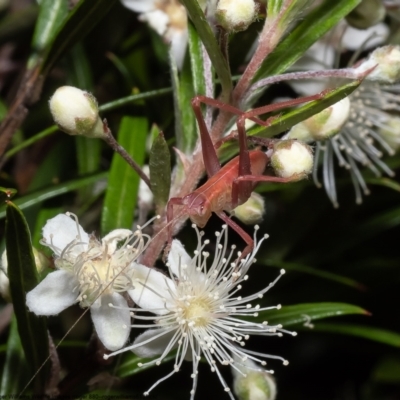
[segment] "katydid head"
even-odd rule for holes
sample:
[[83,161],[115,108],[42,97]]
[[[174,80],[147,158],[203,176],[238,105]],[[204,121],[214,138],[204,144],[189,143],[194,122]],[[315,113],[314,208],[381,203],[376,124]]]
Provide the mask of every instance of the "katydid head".
[[184,197],[182,202],[185,207],[188,214],[193,223],[197,224],[201,229],[205,226],[211,215],[211,211],[208,199],[202,194],[198,193],[196,191],[191,193]]

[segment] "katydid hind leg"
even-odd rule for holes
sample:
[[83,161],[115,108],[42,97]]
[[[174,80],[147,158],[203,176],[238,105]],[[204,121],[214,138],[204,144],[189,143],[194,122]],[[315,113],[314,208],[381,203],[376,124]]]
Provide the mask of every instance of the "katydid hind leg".
[[245,258],[253,249],[254,247],[254,242],[253,238],[249,235],[235,222],[230,218],[228,216],[225,212],[222,211],[215,214],[219,215],[217,216],[220,218],[229,226],[240,235],[247,245],[241,254],[238,261]]

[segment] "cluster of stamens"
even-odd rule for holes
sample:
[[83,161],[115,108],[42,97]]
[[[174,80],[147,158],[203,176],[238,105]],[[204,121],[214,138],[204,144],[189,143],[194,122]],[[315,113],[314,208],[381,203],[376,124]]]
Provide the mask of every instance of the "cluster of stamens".
[[328,195],[334,206],[338,207],[334,171],[334,157],[338,158],[339,166],[349,169],[356,194],[356,203],[362,203],[362,194],[366,195],[370,193],[364,178],[357,164],[367,167],[376,177],[380,177],[383,173],[392,177],[394,173],[381,159],[383,155],[382,148],[388,155],[394,155],[394,150],[381,134],[380,130],[392,131],[393,127],[387,124],[391,116],[387,111],[400,107],[400,96],[392,93],[388,87],[383,87],[376,83],[365,82],[350,96],[351,106],[349,119],[340,132],[329,140],[317,143],[315,155],[313,178],[317,186],[321,186],[317,174],[318,159],[323,155],[323,177],[324,185]]
[[[227,251],[227,227],[223,225],[223,231],[216,233],[216,249],[210,267],[205,266],[211,255],[203,249],[209,240],[202,240],[203,232],[199,232],[197,227],[193,225],[198,237],[198,245],[189,266],[179,263],[179,272],[175,276],[170,269],[169,289],[170,297],[165,303],[168,313],[152,317],[140,316],[140,311],[146,311],[139,308],[131,309],[136,319],[153,320],[160,329],[158,337],[171,337],[160,357],[138,366],[159,365],[172,349],[177,349],[173,372],[155,383],[145,394],[146,395],[159,383],[179,370],[184,359],[188,356],[193,360],[193,377],[192,399],[197,385],[197,367],[202,355],[208,362],[212,371],[216,372],[225,390],[230,390],[219,371],[217,364],[229,365],[238,370],[235,359],[245,361],[249,358],[262,366],[266,365],[265,358],[279,359],[287,366],[287,361],[281,357],[252,351],[245,348],[246,341],[253,335],[280,336],[284,333],[295,334],[282,329],[282,325],[270,326],[267,321],[255,322],[242,318],[259,316],[259,312],[274,309],[278,309],[282,306],[264,307],[252,302],[262,299],[264,294],[277,282],[284,272],[283,269],[277,278],[264,289],[252,295],[243,297],[237,294],[242,288],[241,283],[248,279],[247,270],[256,261],[254,257],[266,236],[258,242],[254,234],[255,246],[251,254],[237,262],[233,261],[235,246]],[[140,347],[141,343],[136,343],[111,354],[113,355]],[[135,324],[131,327],[155,327],[150,325],[139,325]]]

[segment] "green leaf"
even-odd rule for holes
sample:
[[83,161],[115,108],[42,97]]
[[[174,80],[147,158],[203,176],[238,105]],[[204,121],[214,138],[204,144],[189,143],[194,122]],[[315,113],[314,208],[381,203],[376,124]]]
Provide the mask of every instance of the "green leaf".
[[[109,172],[102,172],[102,173],[83,178],[81,178],[56,185],[50,187],[42,190],[39,190],[28,195],[21,197],[14,202],[21,210],[23,210],[33,206],[45,200],[50,199],[86,186],[99,181],[101,179],[107,178]],[[6,216],[6,210],[4,206],[0,211],[0,220]]]
[[229,101],[232,88],[232,81],[229,66],[221,51],[209,24],[197,0],[182,0],[182,4],[186,7],[188,14],[194,25],[201,40],[206,48],[212,64],[221,82],[222,90],[221,101],[225,102]]
[[[116,371],[116,375],[121,378],[137,374],[150,368],[155,366],[155,364],[151,365],[145,365],[141,367],[138,366],[139,363],[145,364],[146,363],[153,360],[159,357],[149,358],[141,358],[132,353],[126,353],[122,361],[118,367]],[[172,350],[170,354],[165,357],[162,361],[162,364],[166,363],[175,358],[175,352]]]
[[[293,110],[280,115],[273,119],[268,127],[258,126],[248,131],[248,136],[272,137],[289,129],[296,124],[310,117],[351,94],[361,83],[361,81],[355,81],[329,91],[323,95],[321,99],[315,100],[308,103]],[[238,151],[238,144],[235,143],[224,145],[220,155],[222,160],[225,161],[233,157]]]
[[193,149],[197,140],[197,127],[194,113],[190,105],[194,94],[191,75],[189,66],[185,65],[179,78],[177,67],[172,57],[170,57],[172,83],[173,87],[175,122],[175,132],[178,149],[187,154],[192,154]]
[[[119,154],[115,153],[112,161],[106,194],[103,208],[101,224],[103,235],[117,228],[125,228],[130,229],[132,226],[134,213],[137,202],[137,197],[140,179],[136,172],[123,160]],[[139,165],[143,165],[145,157],[147,132],[148,132],[148,124],[146,118],[136,117],[124,117],[121,122],[120,129],[118,133],[118,142],[131,156]]]
[[378,178],[371,178],[365,179],[368,184],[383,186],[389,188],[398,192],[400,192],[400,184],[396,181],[392,179],[385,177],[382,177]]
[[29,377],[28,374],[27,366],[18,330],[17,321],[14,314],[11,323],[7,343],[6,355],[0,383],[0,396],[11,397],[10,395],[14,395],[20,393]]
[[275,49],[269,57],[267,57],[256,75],[256,80],[276,74],[279,74],[285,71],[302,56],[307,49],[327,32],[349,13],[354,8],[359,4],[361,0],[339,0],[335,1],[329,0],[325,0],[318,6],[312,9],[310,13],[300,20],[298,24],[290,33]]
[[319,332],[326,332],[342,334],[360,337],[392,346],[396,347],[400,347],[400,334],[396,332],[389,331],[384,329],[360,325],[352,324],[329,324],[325,323],[315,325],[315,330]]
[[28,62],[28,68],[33,67],[39,58],[43,53],[54,38],[55,34],[68,14],[68,3],[64,0],[42,0],[40,3],[40,9],[38,19],[36,25],[32,43],[32,49],[33,53]]
[[57,61],[76,43],[82,40],[91,29],[103,18],[109,13],[111,9],[119,0],[81,0],[72,10],[58,31],[55,38],[49,47],[47,52],[44,57],[41,67],[42,72],[46,75],[53,65]]
[[283,268],[290,271],[295,271],[312,275],[321,278],[333,281],[361,290],[365,290],[365,286],[362,284],[350,278],[329,272],[324,270],[320,270],[315,268],[303,265],[298,263],[294,263],[276,260],[262,260],[262,264],[270,266],[279,268]]
[[2,200],[8,200],[15,196],[17,194],[17,190],[13,188],[10,188],[0,187],[0,191],[2,198]]
[[158,136],[154,141],[151,149],[149,161],[150,175],[150,179],[155,203],[158,208],[163,209],[168,201],[171,183],[171,163],[170,154],[167,143],[162,132],[160,132]]
[[269,325],[274,325],[281,324],[285,327],[297,325],[309,322],[309,321],[332,317],[336,317],[345,315],[354,314],[370,315],[367,311],[357,306],[343,303],[306,303],[302,304],[288,306],[284,306],[279,310],[273,310],[263,311],[254,319],[261,322],[267,320]]
[[[30,234],[28,226],[22,213],[13,203],[9,202],[7,206],[6,234],[5,232],[8,267],[8,275],[10,282],[10,291],[12,298],[20,337],[25,356],[31,369],[31,373],[36,373],[47,358],[49,353],[48,337],[45,318],[36,316],[34,313],[29,312],[26,306],[26,293],[33,289],[38,283],[37,271],[33,254]],[[34,379],[35,392],[43,393],[43,389],[46,382],[46,368],[43,368]]]
[[273,119],[270,126],[266,127],[258,127],[254,130],[250,130],[249,134],[264,137],[272,137],[287,130],[296,124],[306,119],[323,110],[333,104],[350,95],[354,90],[358,88],[362,81],[356,81],[345,84],[334,89],[330,90],[319,99],[306,103],[306,104]]
[[195,95],[206,95],[206,86],[204,64],[202,50],[202,43],[195,29],[191,23],[188,24],[189,42],[189,50],[190,62],[192,74],[192,79],[194,90]]

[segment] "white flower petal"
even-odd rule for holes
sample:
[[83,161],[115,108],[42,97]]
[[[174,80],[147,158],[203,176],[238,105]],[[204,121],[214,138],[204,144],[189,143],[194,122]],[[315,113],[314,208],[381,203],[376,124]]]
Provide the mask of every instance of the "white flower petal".
[[157,3],[153,0],[121,0],[122,4],[127,8],[133,11],[140,13],[148,12],[152,10],[156,7],[155,3]]
[[[130,330],[130,314],[126,300],[118,293],[113,293],[113,294],[101,296],[101,303],[100,307],[91,307],[91,315],[98,337],[107,349],[114,351],[120,349],[126,342],[129,336]],[[121,308],[122,309],[109,307],[109,303]]]
[[26,299],[26,303],[30,311],[31,311],[38,315],[44,315],[48,316],[52,315],[56,315],[75,303],[77,299],[77,292],[73,292],[74,288],[78,285],[73,274],[67,271],[60,270],[49,273],[44,280],[37,285],[34,289],[27,293]]
[[142,265],[134,263],[133,266],[134,270],[133,281],[134,289],[128,290],[128,293],[134,302],[143,309],[159,315],[166,314],[170,311],[168,309],[171,304],[171,291],[175,290],[175,286],[172,280],[160,272]]
[[170,29],[171,33],[170,35],[171,41],[171,52],[177,65],[178,69],[182,69],[188,41],[188,31],[184,30]]
[[[140,345],[140,346],[132,350],[136,355],[142,358],[148,358],[156,356],[163,353],[175,333],[175,331],[170,332],[166,329],[159,328],[161,329],[151,329],[147,330],[136,338],[133,345]],[[176,347],[177,346],[172,346],[171,350]],[[146,344],[141,345],[139,344],[143,342]],[[162,334],[164,330],[166,334]]]
[[87,249],[87,243],[89,243],[89,236],[77,222],[70,217],[64,214],[60,214],[55,217],[47,221],[47,222],[43,229],[43,238],[48,245],[51,245],[52,250],[59,256],[64,248],[80,236],[79,241],[86,244],[81,246],[75,246],[71,249],[74,254],[79,254]]
[[146,13],[141,15],[139,19],[148,23],[150,27],[156,31],[160,36],[163,36],[167,30],[170,21],[168,15],[164,12],[161,10],[157,9]]
[[381,23],[364,30],[357,29],[350,26],[346,29],[344,34],[342,37],[342,46],[350,50],[358,50],[363,44],[367,38],[371,38],[364,47],[364,50],[367,50],[377,46],[385,42],[389,35],[389,28],[385,23]]
[[187,267],[192,264],[192,260],[184,248],[182,244],[179,240],[175,239],[172,242],[170,251],[168,255],[168,263],[169,267],[173,274],[180,278],[180,267]]
[[127,229],[117,229],[112,231],[103,238],[102,241],[103,246],[107,246],[107,253],[109,254],[113,254],[117,248],[118,243],[125,240],[127,238],[132,235],[132,231]]

